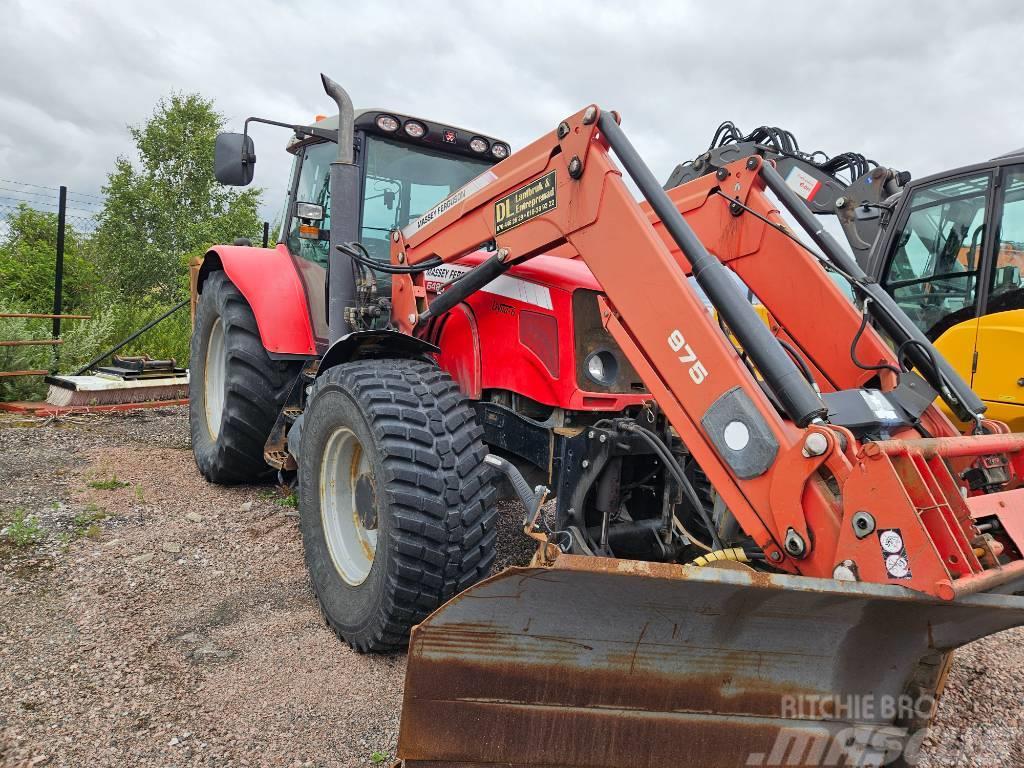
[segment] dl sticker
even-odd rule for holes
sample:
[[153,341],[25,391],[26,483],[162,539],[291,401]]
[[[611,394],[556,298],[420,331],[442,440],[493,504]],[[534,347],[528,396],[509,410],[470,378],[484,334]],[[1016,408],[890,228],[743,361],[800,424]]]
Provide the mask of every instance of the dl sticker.
[[495,202],[494,208],[495,220],[495,234],[498,235],[524,223],[535,217],[552,210],[556,207],[556,172],[552,171]]
[[900,529],[881,529],[877,533],[882,556],[888,577],[892,579],[908,579],[912,577],[909,561],[901,531]]

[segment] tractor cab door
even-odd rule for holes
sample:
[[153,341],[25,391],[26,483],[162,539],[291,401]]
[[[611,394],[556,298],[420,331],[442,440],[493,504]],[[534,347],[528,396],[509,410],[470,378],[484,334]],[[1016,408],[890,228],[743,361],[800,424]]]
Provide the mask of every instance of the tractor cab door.
[[304,146],[296,156],[287,213],[285,241],[305,292],[311,324],[318,349],[326,349],[329,342],[327,315],[327,269],[330,243],[319,234],[330,230],[330,201],[329,178],[331,160],[337,155],[337,146],[332,142],[321,142]]
[[922,330],[966,381],[971,382],[980,311],[979,305],[988,233],[986,223],[991,216],[993,172],[981,171],[953,177],[913,189],[904,204],[889,242],[879,281],[918,327]]
[[989,405],[987,416],[1007,422],[1013,431],[1024,431],[1024,355],[1020,354],[1024,346],[1024,231],[1024,165],[1008,165],[998,169],[998,181],[992,226],[993,233],[992,244],[986,254],[986,275],[982,299],[984,310],[978,324],[975,371],[972,387]]

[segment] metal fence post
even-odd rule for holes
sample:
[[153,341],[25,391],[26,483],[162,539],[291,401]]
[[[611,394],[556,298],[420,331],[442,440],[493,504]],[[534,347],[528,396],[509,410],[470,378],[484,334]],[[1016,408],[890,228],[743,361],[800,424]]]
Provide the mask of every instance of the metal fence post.
[[[61,327],[63,275],[64,269],[65,232],[67,199],[67,187],[62,184],[59,189],[56,253],[54,291],[52,338],[56,340],[60,337]],[[55,344],[52,367],[55,373],[58,369],[59,357],[59,347]]]
[[270,223],[267,221],[263,221],[262,248],[268,248],[269,242],[269,229]]

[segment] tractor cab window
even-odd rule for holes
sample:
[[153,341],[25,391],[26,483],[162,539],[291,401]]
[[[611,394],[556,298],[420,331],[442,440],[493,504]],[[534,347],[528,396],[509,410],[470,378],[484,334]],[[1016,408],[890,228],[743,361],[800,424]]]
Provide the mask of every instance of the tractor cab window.
[[948,328],[975,315],[979,271],[982,253],[987,196],[990,185],[990,175],[984,174],[946,181],[914,191],[909,203],[909,215],[896,237],[884,279],[884,285],[897,302],[924,333],[934,340]]
[[1021,277],[1024,272],[1024,167],[1018,166],[1006,170],[1002,186],[1003,194],[1001,214],[996,242],[996,251],[990,285],[987,312],[997,312],[1024,308],[1024,282]]
[[[337,153],[336,143],[322,142],[305,147],[298,170],[298,181],[291,207],[291,215],[287,239],[289,250],[294,254],[306,260],[326,266],[329,255],[329,245],[327,241],[308,236],[312,229],[328,230],[330,226],[330,200],[329,183],[330,163]],[[299,216],[301,203],[309,203],[322,207],[323,220],[304,219]]]
[[[390,231],[395,228],[402,228],[490,167],[491,163],[464,157],[445,154],[373,136],[367,136],[367,144],[361,234],[361,241],[375,260],[390,261]],[[387,284],[387,275],[379,275],[379,283]]]

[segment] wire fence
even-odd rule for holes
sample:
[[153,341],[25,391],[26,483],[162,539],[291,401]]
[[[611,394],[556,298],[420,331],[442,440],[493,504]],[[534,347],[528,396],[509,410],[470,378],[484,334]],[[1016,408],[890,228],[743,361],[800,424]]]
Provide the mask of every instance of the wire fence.
[[[22,205],[41,212],[57,214],[59,210],[59,188],[10,179],[0,178],[0,227],[0,235],[4,232],[8,218],[19,210]],[[66,224],[77,233],[90,236],[96,231],[105,199],[102,195],[67,190]]]
[[[0,318],[12,319],[31,318],[52,320],[52,333],[49,339],[39,338],[38,334],[25,338],[0,338],[0,347],[52,346],[55,351],[50,364],[55,372],[59,358],[56,351],[63,342],[61,335],[61,320],[89,318],[83,316],[63,314],[63,292],[65,235],[69,230],[79,235],[90,236],[97,230],[105,199],[102,195],[69,190],[65,187],[54,187],[0,177],[0,240],[7,239],[11,232],[11,219],[24,208],[52,215],[56,220],[56,245],[54,254],[53,313],[37,312],[7,312],[0,314]],[[22,365],[16,370],[0,370],[0,379],[45,375],[47,371],[40,369],[25,369]]]

